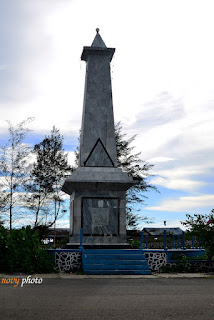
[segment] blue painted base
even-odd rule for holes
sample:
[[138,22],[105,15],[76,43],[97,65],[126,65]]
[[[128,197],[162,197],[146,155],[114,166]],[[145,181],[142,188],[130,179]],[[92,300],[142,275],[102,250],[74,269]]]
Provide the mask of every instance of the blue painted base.
[[89,250],[84,250],[82,256],[83,269],[85,274],[104,275],[138,275],[151,274],[151,270],[149,268],[148,263],[145,256],[141,250],[114,249],[93,249]]
[[136,270],[103,270],[102,271],[96,270],[86,270],[88,271],[84,272],[85,274],[90,275],[151,275],[151,271],[149,270],[142,270],[144,271]]

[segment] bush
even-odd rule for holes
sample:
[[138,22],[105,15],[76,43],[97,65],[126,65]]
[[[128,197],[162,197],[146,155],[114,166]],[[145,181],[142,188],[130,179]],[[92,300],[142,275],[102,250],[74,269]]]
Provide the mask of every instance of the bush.
[[186,265],[185,262],[179,262],[175,264],[166,264],[165,266],[161,267],[160,271],[163,273],[180,273],[187,272],[188,270]]
[[139,249],[140,245],[140,241],[133,239],[131,239],[127,241],[129,242],[127,243],[131,244],[133,248]]
[[205,248],[207,256],[208,256],[210,260],[211,260],[214,255],[214,209],[213,209],[210,214],[206,215],[199,214],[195,214],[192,216],[188,214],[186,215],[188,219],[184,222],[181,223],[187,227],[187,232],[191,235],[193,235],[197,237],[201,241],[201,245]]
[[203,254],[199,256],[187,256],[184,254],[179,255],[175,254],[173,255],[172,255],[170,260],[188,261],[191,260],[189,261],[200,260],[210,260],[208,256],[206,255],[208,254]]
[[48,254],[48,252],[41,249],[38,234],[37,232],[32,230],[30,226],[17,230],[12,230],[7,235],[7,231],[2,227],[0,229],[0,271],[10,273],[16,272],[29,273],[41,273],[52,272],[54,269],[54,262],[53,257]]

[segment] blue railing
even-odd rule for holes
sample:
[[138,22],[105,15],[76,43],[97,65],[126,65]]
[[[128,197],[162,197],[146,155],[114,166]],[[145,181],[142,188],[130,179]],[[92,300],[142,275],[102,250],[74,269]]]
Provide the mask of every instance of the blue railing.
[[80,245],[79,249],[84,250],[83,245],[83,228],[81,228],[80,231]]
[[[176,242],[175,235],[171,235],[172,243],[172,249],[178,249],[186,250],[185,239],[185,235],[184,230],[181,235],[177,235],[177,248],[176,247]],[[144,248],[147,249],[149,249],[149,245],[148,236],[144,236],[144,231],[141,232],[140,244],[139,249],[142,250],[143,248],[143,244],[145,238],[145,244]],[[163,235],[163,248],[166,252],[167,248],[167,241],[169,238],[169,236],[167,236],[166,230],[164,230]],[[193,236],[192,235],[191,244],[191,249],[196,249],[195,245],[195,241]],[[201,241],[199,238],[199,245],[198,249],[201,249]],[[169,241],[168,242],[169,244]]]
[[139,249],[142,250],[143,241],[144,237],[144,233],[142,230],[141,234],[140,245]]

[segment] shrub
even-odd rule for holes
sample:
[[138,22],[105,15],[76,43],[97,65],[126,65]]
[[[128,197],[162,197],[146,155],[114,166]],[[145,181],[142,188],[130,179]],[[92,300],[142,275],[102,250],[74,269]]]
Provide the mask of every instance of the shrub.
[[187,214],[187,221],[181,223],[187,227],[187,232],[191,235],[193,235],[197,237],[200,241],[202,245],[206,250],[206,253],[210,260],[214,255],[214,209],[213,209],[210,214],[206,215],[198,214],[194,214],[194,216]]
[[0,256],[1,260],[0,267],[0,271],[10,273],[16,272],[29,273],[43,273],[50,272],[54,270],[54,264],[53,257],[49,255],[47,251],[41,249],[38,234],[37,232],[32,230],[30,226],[17,230],[12,230],[7,234],[6,230],[1,226],[0,233],[0,249],[1,251]]

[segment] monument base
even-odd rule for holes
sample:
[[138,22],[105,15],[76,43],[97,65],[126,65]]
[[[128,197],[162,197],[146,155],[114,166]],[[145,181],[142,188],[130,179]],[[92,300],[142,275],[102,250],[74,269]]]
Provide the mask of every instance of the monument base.
[[71,194],[70,227],[70,235],[69,242],[72,244],[80,243],[80,230],[83,229],[83,243],[86,244],[96,245],[109,244],[126,244],[126,213],[125,209],[126,205],[126,195],[125,191],[76,191]]

